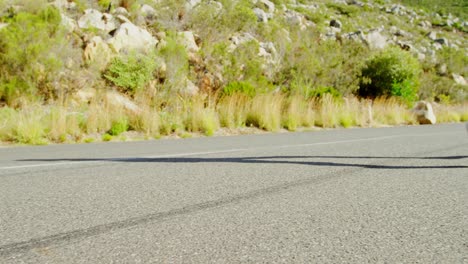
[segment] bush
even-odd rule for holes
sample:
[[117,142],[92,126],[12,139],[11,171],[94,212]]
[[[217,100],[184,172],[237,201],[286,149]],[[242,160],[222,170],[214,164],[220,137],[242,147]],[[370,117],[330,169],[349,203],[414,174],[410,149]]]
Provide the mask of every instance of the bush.
[[126,132],[129,128],[128,120],[125,118],[120,118],[120,119],[113,121],[110,129],[108,132],[109,135],[113,136],[117,136],[124,132]]
[[247,82],[231,82],[224,87],[222,91],[224,95],[230,96],[238,93],[246,95],[250,97],[251,97],[255,96],[256,92],[255,87],[249,83]]
[[55,96],[55,87],[51,84],[60,76],[59,72],[64,64],[62,59],[54,53],[63,49],[63,45],[65,45],[65,39],[60,25],[61,19],[60,12],[55,8],[50,6],[41,10],[36,13],[19,12],[6,19],[8,26],[0,30],[0,72],[2,73],[0,77],[0,101],[6,102],[7,104],[12,105],[16,99],[22,96],[28,96],[33,97],[41,95],[47,98]]
[[332,87],[320,87],[312,89],[311,89],[307,91],[307,98],[319,97],[320,98],[327,94],[331,95],[331,96],[336,99],[342,97],[341,93],[334,88]]
[[146,84],[154,78],[154,73],[157,67],[155,57],[137,53],[133,53],[123,57],[114,58],[111,63],[104,76],[108,80],[113,84],[121,88],[125,91],[134,94],[138,89],[142,89]]
[[375,55],[367,61],[362,71],[360,87],[358,92],[360,96],[373,98],[381,96],[396,96],[400,97],[405,101],[410,102],[416,99],[419,91],[419,76],[421,72],[421,67],[418,61],[409,53],[398,48],[388,48]]

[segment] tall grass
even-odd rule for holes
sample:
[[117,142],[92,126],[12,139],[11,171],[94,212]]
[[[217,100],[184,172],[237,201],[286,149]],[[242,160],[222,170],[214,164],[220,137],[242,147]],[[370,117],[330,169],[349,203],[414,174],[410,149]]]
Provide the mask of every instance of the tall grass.
[[[48,106],[34,105],[19,109],[4,107],[0,109],[0,141],[7,141],[25,144],[43,144],[49,142],[91,142],[95,140],[110,140],[128,130],[134,131],[146,138],[157,138],[161,136],[174,134],[185,137],[193,133],[201,133],[208,136],[214,135],[219,128],[239,129],[245,127],[253,127],[268,131],[278,131],[283,128],[292,131],[310,127],[337,128],[416,124],[415,119],[408,105],[392,98],[379,98],[373,101],[359,99],[355,97],[338,98],[325,94],[318,98],[307,100],[304,96],[278,93],[267,93],[251,97],[241,94],[224,95],[218,98],[206,96],[160,98],[156,100],[149,98],[138,100],[139,111],[129,111],[106,100],[104,96],[97,96],[88,104],[78,105],[57,103]],[[468,103],[463,105],[444,105],[434,104],[434,110],[439,122],[468,122]],[[127,134],[122,134],[119,139],[127,138]]]

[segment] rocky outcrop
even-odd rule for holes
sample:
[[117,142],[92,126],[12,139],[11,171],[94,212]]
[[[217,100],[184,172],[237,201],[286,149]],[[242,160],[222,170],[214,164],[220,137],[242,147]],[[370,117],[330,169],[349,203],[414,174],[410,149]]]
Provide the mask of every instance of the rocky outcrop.
[[78,24],[79,28],[86,29],[96,29],[101,30],[108,33],[118,28],[119,22],[110,14],[102,13],[97,10],[93,9],[87,9],[82,17],[78,20]]
[[113,57],[113,53],[108,45],[102,38],[98,36],[93,36],[86,46],[83,54],[85,61],[88,65],[92,65],[96,68],[100,70],[104,70]]
[[158,42],[158,40],[154,37],[146,30],[136,26],[129,22],[125,22],[115,31],[114,36],[110,39],[108,41],[109,46],[117,53],[124,52],[128,52],[134,50],[143,52],[147,52],[155,48]]
[[452,76],[452,77],[457,84],[465,86],[468,85],[468,83],[466,79],[462,76],[458,74],[453,73]]
[[413,109],[413,112],[419,124],[435,124],[436,122],[436,117],[433,111],[432,105],[430,103],[423,101],[418,101]]
[[381,34],[380,30],[375,30],[370,32],[364,37],[364,38],[366,42],[371,49],[384,49],[387,45],[387,38],[382,34]]

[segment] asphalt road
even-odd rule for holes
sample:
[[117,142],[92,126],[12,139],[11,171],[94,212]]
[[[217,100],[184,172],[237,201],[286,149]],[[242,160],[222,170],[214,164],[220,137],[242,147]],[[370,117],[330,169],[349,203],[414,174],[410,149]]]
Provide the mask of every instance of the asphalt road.
[[0,148],[0,263],[468,263],[468,134],[463,124],[446,125],[273,134],[142,142]]

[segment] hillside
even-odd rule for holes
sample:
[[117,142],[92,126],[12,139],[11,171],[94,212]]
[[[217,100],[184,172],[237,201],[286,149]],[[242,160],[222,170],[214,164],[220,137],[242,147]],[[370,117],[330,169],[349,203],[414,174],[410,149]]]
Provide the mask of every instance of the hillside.
[[[465,1],[392,1],[324,0],[320,1],[294,0],[206,0],[153,0],[90,0],[24,1],[7,0],[0,3],[0,106],[0,117],[6,120],[0,130],[0,140],[30,143],[48,141],[81,141],[92,135],[118,135],[123,131],[131,130],[141,132],[151,137],[186,131],[212,134],[220,127],[234,128],[254,126],[265,130],[276,130],[283,127],[292,130],[301,127],[367,126],[378,117],[345,117],[352,121],[342,121],[338,116],[329,126],[322,115],[324,100],[331,99],[335,111],[356,100],[356,108],[348,111],[367,113],[366,99],[391,98],[389,104],[397,108],[411,105],[421,99],[444,105],[463,105],[461,113],[452,112],[446,121],[461,121],[466,117],[468,62],[468,25]],[[20,115],[26,120],[25,133],[13,120],[18,120]],[[412,123],[411,117],[403,117],[392,124]],[[295,107],[298,117],[284,116]],[[24,133],[34,136],[35,140],[21,139]],[[309,120],[296,121],[307,115],[312,115]],[[249,110],[239,107],[249,105]]]

